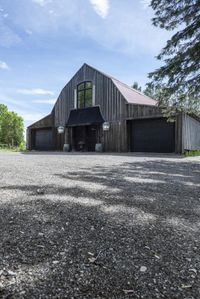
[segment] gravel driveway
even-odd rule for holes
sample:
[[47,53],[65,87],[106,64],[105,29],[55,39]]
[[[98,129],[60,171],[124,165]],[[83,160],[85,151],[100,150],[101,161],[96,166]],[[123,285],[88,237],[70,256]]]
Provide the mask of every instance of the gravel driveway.
[[177,156],[151,156],[94,154],[90,155],[85,154],[27,153],[23,154],[0,152],[0,298],[25,298],[29,299],[36,298],[92,298],[139,298],[152,299],[161,298],[200,299],[200,158],[181,158]]

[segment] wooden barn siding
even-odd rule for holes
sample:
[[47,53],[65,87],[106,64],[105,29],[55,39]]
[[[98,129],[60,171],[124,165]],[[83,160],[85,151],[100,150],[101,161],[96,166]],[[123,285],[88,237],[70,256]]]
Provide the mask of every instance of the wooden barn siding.
[[[126,109],[126,101],[125,101],[116,87],[113,83],[112,80],[101,73],[93,69],[86,65],[84,65],[75,75],[65,87],[63,88],[55,105],[55,126],[66,125],[69,115],[71,109],[74,109],[74,91],[79,83],[83,81],[92,81],[95,86],[95,105],[99,105],[103,116],[105,120],[111,122],[111,129],[107,132],[102,132],[102,137],[101,139],[104,146],[105,151],[126,151],[126,145],[123,141],[125,137],[126,121],[125,123]],[[67,132],[65,135],[65,142],[71,143],[71,132]]]
[[30,136],[30,131],[27,127],[26,132],[26,149],[29,150],[31,149]]
[[193,150],[200,149],[200,122],[197,120],[189,116],[190,115],[183,114],[182,117],[183,138],[183,150]]
[[126,107],[126,118],[129,119],[145,118],[158,117],[162,117],[162,112],[160,108],[159,107],[151,106],[140,105],[132,104],[127,104]]
[[180,114],[177,114],[175,121],[175,152],[178,153],[182,154],[183,152],[183,144],[182,140],[183,136],[182,123],[182,113],[178,113]]

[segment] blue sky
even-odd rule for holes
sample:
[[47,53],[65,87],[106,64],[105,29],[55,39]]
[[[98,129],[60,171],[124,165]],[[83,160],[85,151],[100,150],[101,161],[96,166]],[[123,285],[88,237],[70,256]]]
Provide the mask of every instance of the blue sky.
[[6,104],[11,109],[23,116],[26,126],[49,113],[61,90],[79,68],[85,62],[117,78],[130,85],[136,80],[142,87],[148,80],[146,75],[160,65],[155,57],[164,45],[170,34],[165,31],[151,26],[151,18],[154,14],[148,6],[148,0],[0,0],[0,103]]

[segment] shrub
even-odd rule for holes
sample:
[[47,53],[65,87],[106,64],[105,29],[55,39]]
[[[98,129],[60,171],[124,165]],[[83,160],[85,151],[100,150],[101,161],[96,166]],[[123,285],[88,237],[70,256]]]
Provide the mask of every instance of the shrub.
[[200,156],[200,149],[198,150],[186,150],[184,154],[186,157],[199,156]]

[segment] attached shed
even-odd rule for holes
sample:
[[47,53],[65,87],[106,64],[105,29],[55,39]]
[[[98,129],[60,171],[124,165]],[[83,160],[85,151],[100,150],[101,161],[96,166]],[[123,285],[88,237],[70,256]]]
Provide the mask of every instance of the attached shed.
[[43,151],[41,150],[47,151],[56,149],[56,138],[55,140],[56,134],[56,130],[54,126],[54,116],[53,112],[42,119],[29,126],[27,130],[27,148],[30,150],[36,150]]
[[[86,64],[84,64],[62,90],[54,106],[52,111],[49,115],[30,126],[27,131],[27,141],[28,149],[33,150],[62,150],[65,143],[68,144],[72,151],[77,151],[81,150],[90,151],[95,151],[95,144],[101,143],[105,152],[125,152],[129,151],[138,152],[174,152],[181,153],[186,149],[195,149],[200,148],[200,120],[192,116],[181,114],[177,114],[176,118],[174,123],[169,123],[164,117],[161,110],[158,106],[156,101],[114,78]],[[64,134],[57,134],[57,128],[62,125],[65,129]],[[109,123],[109,131],[104,131],[102,127],[103,122]]]

